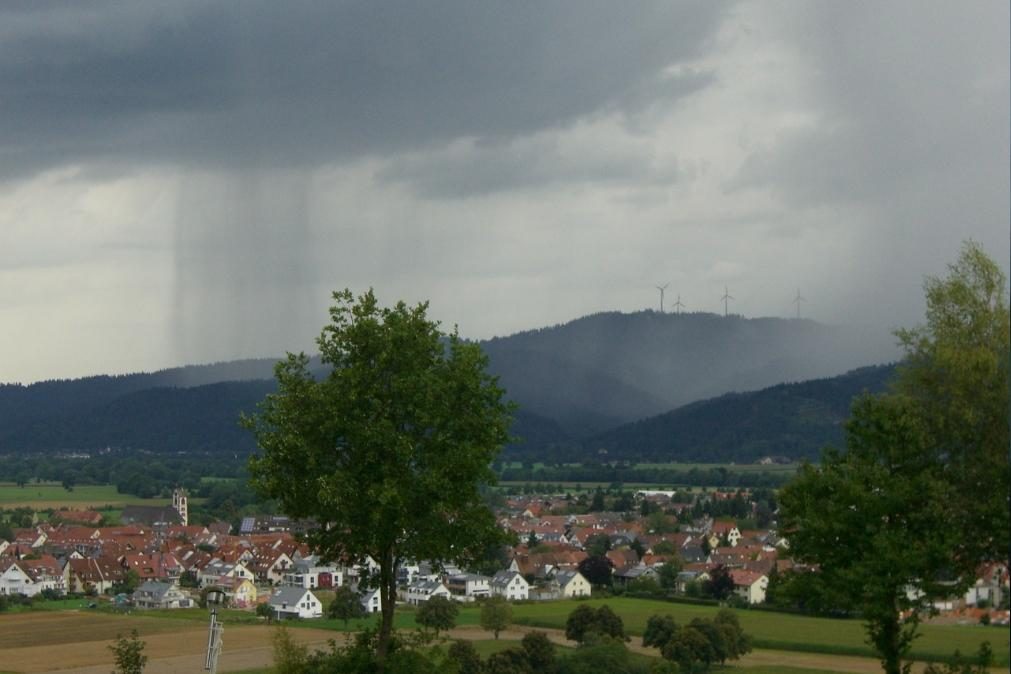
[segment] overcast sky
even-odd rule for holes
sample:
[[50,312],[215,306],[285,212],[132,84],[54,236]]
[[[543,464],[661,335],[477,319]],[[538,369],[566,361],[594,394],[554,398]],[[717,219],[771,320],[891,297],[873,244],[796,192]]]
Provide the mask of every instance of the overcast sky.
[[858,323],[882,332],[921,321],[923,276],[942,273],[967,237],[979,241],[1007,270],[1009,244],[1009,9],[1006,0],[971,2],[488,2],[134,2],[19,0],[0,7],[0,362],[0,381],[32,381],[311,350],[334,288],[375,289],[383,301],[430,299],[432,315],[474,339],[507,334],[606,310],[634,311],[658,306],[657,284],[668,283],[667,306],[679,295],[688,310],[719,312],[725,286],[735,298],[730,309],[748,316],[792,316],[799,287],[804,315],[826,323]]

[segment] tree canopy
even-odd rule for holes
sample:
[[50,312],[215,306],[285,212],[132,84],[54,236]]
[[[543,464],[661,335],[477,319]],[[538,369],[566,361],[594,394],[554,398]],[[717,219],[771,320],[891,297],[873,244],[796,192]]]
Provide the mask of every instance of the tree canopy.
[[326,525],[309,532],[306,541],[326,558],[360,563],[368,555],[378,564],[379,573],[365,579],[366,585],[380,588],[382,613],[376,657],[385,659],[393,623],[397,569],[404,558],[470,562],[501,535],[481,498],[481,487],[495,480],[490,465],[507,439],[511,408],[503,399],[504,392],[486,371],[487,359],[477,345],[464,342],[455,332],[446,335],[426,315],[426,302],[410,308],[403,301],[391,308],[382,308],[371,290],[356,299],[349,290],[334,292],[329,322],[317,340],[322,362],[331,370],[320,379],[313,377],[306,354],[290,354],[276,366],[277,392],[267,396],[256,415],[244,418],[262,451],[250,460],[251,482],[262,495],[276,499],[282,511],[292,517],[312,518]]
[[823,586],[817,594],[847,609],[858,609],[864,617],[870,642],[880,654],[885,671],[896,674],[904,670],[902,661],[915,638],[920,614],[931,610],[931,599],[958,595],[973,579],[979,563],[1001,559],[1008,549],[1008,311],[1004,275],[976,244],[968,243],[945,279],[929,278],[926,283],[927,325],[897,333],[907,352],[893,393],[857,399],[847,426],[847,452],[827,449],[819,466],[805,466],[780,495],[782,525],[796,559],[819,565],[817,574],[799,574],[796,579]]

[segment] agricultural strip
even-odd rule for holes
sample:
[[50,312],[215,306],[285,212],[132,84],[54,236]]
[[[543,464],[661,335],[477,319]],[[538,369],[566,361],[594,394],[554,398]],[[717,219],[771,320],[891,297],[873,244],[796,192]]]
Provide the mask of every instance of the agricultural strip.
[[[753,610],[738,610],[737,614],[745,631],[751,635],[757,648],[838,655],[873,656],[873,652],[865,642],[863,624],[857,620],[841,620]],[[937,658],[949,657],[957,648],[964,654],[974,653],[983,641],[990,641],[997,663],[1006,666],[1011,658],[1008,628],[950,625],[925,625],[921,627],[923,636],[915,642],[913,649],[914,656]],[[607,604],[621,616],[628,632],[641,636],[650,615],[671,614],[678,624],[685,624],[695,617],[710,618],[718,611],[716,607],[627,598],[586,600],[591,607]],[[580,602],[570,600],[537,604],[521,604],[514,606],[513,619],[516,624],[563,629],[568,615]]]

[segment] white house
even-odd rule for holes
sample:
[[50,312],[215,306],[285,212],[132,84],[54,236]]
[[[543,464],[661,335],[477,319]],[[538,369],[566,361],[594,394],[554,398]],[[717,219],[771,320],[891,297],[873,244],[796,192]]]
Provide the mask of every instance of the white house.
[[757,572],[740,569],[731,569],[730,574],[734,582],[734,593],[742,598],[750,604],[756,604],[764,602],[768,585],[768,577],[763,574]]
[[377,588],[365,590],[361,596],[360,602],[364,611],[367,613],[378,613],[382,611],[381,591]]
[[450,591],[441,581],[434,581],[422,580],[409,585],[406,590],[405,599],[409,604],[418,605],[427,601],[434,596],[442,596],[448,599],[452,598]]
[[489,584],[492,595],[505,597],[508,600],[527,600],[529,597],[529,584],[522,575],[514,571],[506,571],[497,572]]
[[305,619],[322,617],[322,603],[311,591],[303,588],[289,587],[280,587],[269,600],[269,605],[278,619],[289,618],[301,618]]
[[255,582],[256,578],[254,573],[250,570],[242,563],[229,564],[218,560],[214,560],[200,571],[198,575],[198,583],[201,588],[211,585],[218,584],[222,578],[243,578]]
[[19,594],[27,596],[33,596],[41,592],[41,587],[37,586],[33,579],[15,562],[12,561],[0,575],[0,594],[8,595]]
[[137,587],[133,594],[134,605],[142,609],[158,609],[187,608],[193,605],[191,598],[180,590],[179,586],[174,582],[148,581]]
[[343,572],[334,564],[321,564],[316,556],[309,556],[303,559],[295,561],[293,565],[284,576],[283,584],[288,586],[301,587],[307,589],[330,589],[340,587],[343,583]]
[[454,599],[471,602],[478,598],[486,598],[490,596],[490,578],[479,574],[462,573],[447,577],[447,586]]
[[587,596],[591,596],[591,584],[577,571],[560,571],[555,574],[555,582],[558,584],[562,597],[566,598]]

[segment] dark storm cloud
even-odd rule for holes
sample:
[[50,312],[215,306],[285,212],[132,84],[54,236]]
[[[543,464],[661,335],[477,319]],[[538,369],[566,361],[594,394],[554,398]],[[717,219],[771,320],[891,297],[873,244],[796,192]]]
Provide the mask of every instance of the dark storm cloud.
[[666,66],[698,55],[711,38],[724,10],[722,3],[638,4],[634,12],[619,3],[477,3],[462,1],[431,3],[346,2],[333,5],[287,2],[135,4],[131,3],[23,3],[0,11],[0,114],[2,170],[7,176],[29,173],[61,163],[81,160],[188,161],[209,165],[301,166],[364,153],[393,152],[460,137],[505,138],[559,125],[610,105],[639,109],[671,93],[653,85]]

